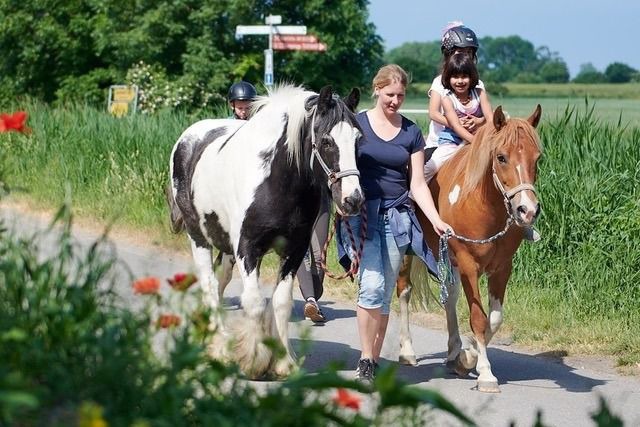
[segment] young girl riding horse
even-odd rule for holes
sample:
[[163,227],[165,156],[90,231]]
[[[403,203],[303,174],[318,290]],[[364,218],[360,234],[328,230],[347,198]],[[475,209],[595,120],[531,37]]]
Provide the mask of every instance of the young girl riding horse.
[[442,105],[448,125],[443,128],[439,135],[438,146],[425,166],[425,178],[428,183],[444,162],[448,159],[465,143],[472,143],[475,135],[462,125],[461,119],[483,118],[491,123],[493,116],[492,109],[485,91],[477,87],[479,79],[477,70],[474,61],[470,56],[459,53],[451,56],[445,65],[442,77],[442,84],[446,90]]

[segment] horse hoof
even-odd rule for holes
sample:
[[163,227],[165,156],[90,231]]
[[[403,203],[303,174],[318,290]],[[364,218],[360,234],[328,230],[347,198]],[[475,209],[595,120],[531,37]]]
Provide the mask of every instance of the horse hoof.
[[415,355],[400,355],[399,358],[399,363],[403,365],[417,366],[418,364],[417,359]]
[[502,392],[500,390],[497,382],[487,381],[478,381],[478,391],[486,393],[498,393]]
[[471,371],[471,369],[468,369],[463,366],[460,362],[459,358],[454,359],[456,360],[449,360],[446,362],[446,366],[449,371],[456,374],[458,376],[462,378],[467,377]]
[[297,368],[295,361],[289,358],[285,357],[276,362],[272,372],[277,378],[282,379],[289,377],[293,371]]

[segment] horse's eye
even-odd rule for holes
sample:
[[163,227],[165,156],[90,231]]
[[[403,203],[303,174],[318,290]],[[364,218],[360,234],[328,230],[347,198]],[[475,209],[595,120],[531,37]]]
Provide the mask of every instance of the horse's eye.
[[330,147],[333,141],[334,140],[330,137],[326,135],[322,137],[321,142],[323,147]]
[[501,154],[498,154],[497,157],[498,162],[502,164],[506,164],[507,162],[507,160],[505,156]]

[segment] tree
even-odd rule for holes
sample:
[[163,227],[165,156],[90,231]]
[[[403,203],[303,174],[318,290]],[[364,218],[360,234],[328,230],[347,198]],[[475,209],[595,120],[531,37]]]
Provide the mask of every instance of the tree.
[[579,72],[573,80],[574,83],[601,83],[607,81],[603,73],[598,71],[591,63],[586,63],[581,65]]
[[266,14],[281,14],[285,25],[307,25],[309,31],[329,46],[326,53],[296,52],[276,52],[274,60],[276,78],[306,85],[314,90],[329,83],[345,94],[351,87],[367,85],[381,62],[383,48],[374,26],[367,22],[367,0],[334,0],[330,8],[315,0],[160,0],[153,2],[123,2],[119,0],[71,0],[62,4],[49,0],[35,0],[28,2],[0,1],[0,50],[0,95],[28,94],[49,101],[56,100],[56,94],[87,100],[86,91],[93,91],[104,99],[106,85],[123,82],[128,70],[140,63],[147,64],[166,76],[167,83],[183,88],[184,97],[195,100],[205,91],[217,92],[221,97],[232,82],[242,78],[258,83],[263,79],[263,50],[267,47],[266,36],[235,38],[235,26],[263,24]]
[[400,46],[390,50],[385,56],[385,62],[398,64],[411,74],[414,81],[425,82],[431,82],[435,76],[439,74],[441,56],[440,43],[436,41],[431,42],[415,42],[405,43]]
[[542,80],[547,83],[565,83],[569,81],[570,74],[567,65],[564,61],[560,60],[552,60],[545,63],[540,67],[539,74]]
[[633,76],[636,72],[638,71],[626,64],[618,62],[610,63],[605,70],[604,75],[607,81],[611,83],[625,83],[631,81]]
[[506,37],[485,37],[481,39],[478,53],[479,61],[485,67],[484,78],[498,82],[503,82],[512,80],[517,75],[522,72],[536,72],[539,67],[539,61],[536,50],[532,43],[514,35]]

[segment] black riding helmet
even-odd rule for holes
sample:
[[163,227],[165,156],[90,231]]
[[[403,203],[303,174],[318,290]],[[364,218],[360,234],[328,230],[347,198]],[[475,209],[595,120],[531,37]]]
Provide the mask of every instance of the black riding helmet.
[[253,100],[257,95],[256,88],[252,84],[245,81],[241,81],[233,84],[230,88],[228,94],[228,102],[236,101],[240,101]]
[[468,27],[462,25],[451,28],[445,32],[441,40],[441,50],[444,54],[445,51],[451,51],[455,48],[473,48],[475,53],[479,46],[478,40],[476,34]]

